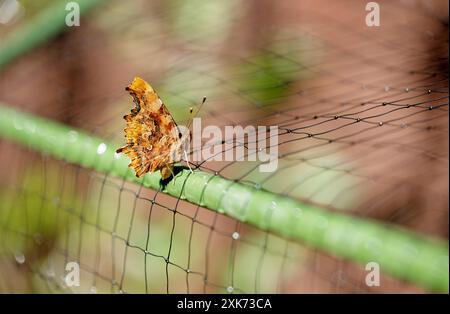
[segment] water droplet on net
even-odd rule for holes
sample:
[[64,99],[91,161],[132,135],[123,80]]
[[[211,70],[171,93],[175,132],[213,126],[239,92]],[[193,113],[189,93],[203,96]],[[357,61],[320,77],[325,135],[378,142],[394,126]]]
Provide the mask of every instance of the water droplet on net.
[[273,201],[272,200],[270,207],[271,211],[272,210],[276,209],[278,205],[277,202]]
[[24,264],[26,259],[23,253],[19,252],[18,252],[14,254],[14,257],[17,263],[20,264]]
[[107,148],[107,145],[105,143],[101,143],[101,145],[100,143],[97,149],[97,154],[102,155],[100,154],[104,154]]

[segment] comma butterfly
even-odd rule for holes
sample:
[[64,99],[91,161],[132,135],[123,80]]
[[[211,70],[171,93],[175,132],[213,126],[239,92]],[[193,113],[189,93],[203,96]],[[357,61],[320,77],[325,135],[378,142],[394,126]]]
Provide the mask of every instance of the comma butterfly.
[[153,88],[144,80],[136,76],[131,84],[125,88],[133,98],[135,107],[131,109],[131,113],[124,116],[127,125],[124,130],[127,142],[126,145],[116,150],[117,153],[125,153],[131,160],[129,167],[134,168],[137,178],[148,172],[153,172],[160,170],[163,181],[173,175],[173,167],[175,163],[182,160],[184,144],[189,138],[183,135],[169,112]]

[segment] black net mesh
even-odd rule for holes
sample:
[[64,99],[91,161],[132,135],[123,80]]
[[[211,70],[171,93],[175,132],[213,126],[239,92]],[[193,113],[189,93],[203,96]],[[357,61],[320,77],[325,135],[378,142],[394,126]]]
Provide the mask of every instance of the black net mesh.
[[[119,145],[123,143],[123,115],[133,106],[124,88],[136,74],[150,81],[179,124],[186,124],[189,119],[189,108],[197,105],[205,95],[208,100],[199,113],[203,125],[279,126],[279,164],[275,173],[258,172],[258,162],[225,162],[206,160],[195,165],[198,169],[334,211],[403,226],[420,233],[448,239],[448,3],[444,1],[381,1],[381,27],[366,27],[365,3],[358,1],[337,2],[313,1],[135,1],[107,1],[82,19],[80,27],[73,28],[9,66],[0,78],[1,101],[75,127]],[[383,275],[381,287],[366,287],[364,266],[338,258],[252,227],[223,215],[103,173],[99,173],[5,142],[1,142],[0,167],[1,231],[0,290],[11,292],[124,292],[128,293],[303,292],[423,291],[418,287]],[[64,284],[65,266],[70,261],[78,262],[81,269],[80,287],[68,287]]]

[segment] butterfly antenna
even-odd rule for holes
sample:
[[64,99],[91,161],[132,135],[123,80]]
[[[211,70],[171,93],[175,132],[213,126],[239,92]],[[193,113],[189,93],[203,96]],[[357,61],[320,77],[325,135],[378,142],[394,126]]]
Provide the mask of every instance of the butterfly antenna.
[[193,121],[193,118],[196,117],[205,103],[206,102],[206,98],[204,95],[203,99],[196,112],[193,116],[193,112],[194,110],[191,106],[190,111],[190,116],[191,114],[187,128],[190,129],[191,126]]

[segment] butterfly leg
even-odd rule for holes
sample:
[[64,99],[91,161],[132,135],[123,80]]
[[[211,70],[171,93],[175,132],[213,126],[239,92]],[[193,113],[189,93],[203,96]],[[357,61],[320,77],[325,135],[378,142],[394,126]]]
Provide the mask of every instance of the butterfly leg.
[[188,159],[188,156],[186,150],[184,150],[184,153],[186,161],[191,173],[193,173],[193,171],[190,165],[190,163]]

